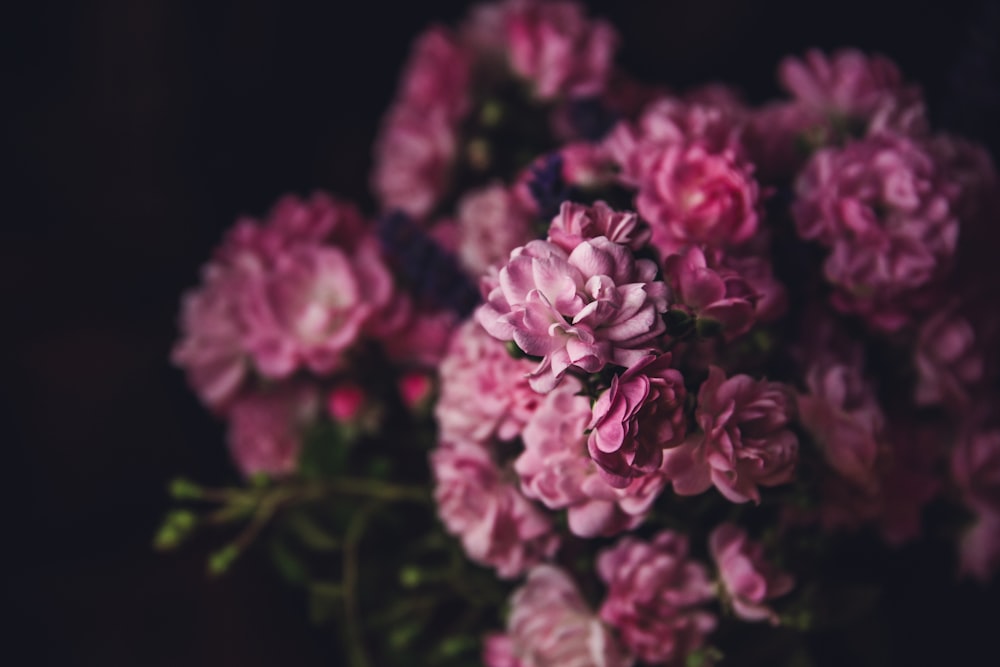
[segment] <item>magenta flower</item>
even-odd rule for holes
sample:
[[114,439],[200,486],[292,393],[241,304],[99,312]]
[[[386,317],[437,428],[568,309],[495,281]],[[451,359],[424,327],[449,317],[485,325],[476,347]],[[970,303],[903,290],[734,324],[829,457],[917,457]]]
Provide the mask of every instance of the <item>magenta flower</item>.
[[704,566],[689,557],[687,538],[677,533],[663,530],[647,543],[631,536],[620,539],[613,547],[599,553],[596,563],[597,573],[608,588],[607,596],[600,609],[600,617],[618,631],[624,645],[641,660],[650,664],[675,664],[703,645],[706,637],[716,627],[716,618],[702,607],[714,598],[714,591]]
[[341,365],[344,354],[359,339],[363,325],[390,301],[393,288],[392,279],[374,244],[362,244],[351,257],[336,247],[304,246],[293,249],[278,258],[272,272],[247,292],[247,346],[260,373],[270,378],[285,378],[303,366],[318,374],[329,373]]
[[283,386],[265,393],[248,393],[235,400],[228,414],[229,422],[227,437],[230,452],[240,471],[246,476],[263,473],[273,476],[284,476],[295,472],[302,446],[304,429],[318,419],[320,408],[319,396],[313,388],[304,386]]
[[514,463],[525,496],[539,500],[551,509],[566,509],[570,532],[581,537],[608,536],[637,527],[668,482],[661,469],[632,479],[623,489],[610,485],[587,452],[585,429],[592,416],[589,399],[580,394],[581,385],[574,379],[568,379],[546,395],[521,434],[525,449]]
[[512,358],[503,343],[491,337],[476,322],[470,321],[462,325],[453,336],[448,352],[440,366],[440,395],[435,408],[435,414],[442,438],[486,442],[493,438],[506,441],[518,436],[543,398],[530,388],[527,377],[533,367],[531,362]]
[[866,125],[877,117],[896,116],[894,126],[901,128],[914,126],[922,121],[923,107],[919,88],[905,85],[898,69],[892,61],[877,55],[869,57],[856,50],[844,49],[827,56],[818,50],[809,50],[803,60],[788,56],[779,66],[779,77],[783,85],[805,109],[828,117],[838,122],[858,121]]
[[749,164],[738,161],[732,152],[711,153],[700,144],[690,146],[672,145],[660,149],[639,178],[636,205],[643,218],[649,222],[653,231],[652,242],[664,255],[674,252],[688,244],[701,243],[716,247],[737,245],[750,239],[757,232],[758,222],[759,189]]
[[705,151],[714,154],[731,153],[741,158],[741,139],[744,111],[732,98],[709,94],[702,99],[686,101],[675,97],[659,97],[647,104],[635,123],[620,122],[603,142],[606,152],[621,169],[621,182],[631,186],[638,186],[653,169],[653,164],[662,150],[669,147],[701,146]]
[[837,149],[823,149],[814,155],[796,182],[797,200],[791,208],[801,237],[816,241],[831,250],[824,264],[825,277],[835,286],[834,305],[843,312],[860,314],[878,329],[897,330],[913,317],[906,300],[941,277],[948,269],[957,244],[958,223],[950,204],[956,189],[937,168],[931,156],[921,146],[906,137],[882,133]]
[[758,486],[773,486],[788,482],[793,478],[798,455],[798,440],[788,426],[790,419],[789,395],[786,387],[780,383],[754,380],[746,375],[737,375],[727,379],[720,368],[711,366],[708,377],[699,390],[696,420],[703,432],[690,436],[685,443],[664,453],[666,474],[671,478],[675,492],[681,495],[693,495],[703,492],[713,485],[731,502],[761,501]]
[[489,293],[487,301],[476,313],[477,319],[492,336],[505,341],[513,340],[526,354],[543,358],[530,376],[531,387],[540,392],[550,391],[571,367],[586,372],[597,372],[609,363],[630,366],[644,356],[665,327],[661,315],[666,309],[666,285],[654,280],[657,266],[649,260],[636,260],[628,249],[601,237],[581,242],[569,255],[554,243],[534,241],[512,252],[509,262],[499,272],[498,283]]
[[400,81],[396,104],[406,106],[419,113],[443,111],[448,118],[457,119],[466,114],[469,103],[469,81],[472,57],[455,39],[449,30],[441,27],[432,27],[418,36],[414,43]]
[[242,297],[250,281],[254,279],[253,273],[236,268],[210,264],[203,269],[203,284],[199,289],[188,292],[183,296],[180,323],[182,336],[173,349],[172,362],[186,371],[189,384],[204,404],[216,411],[224,411],[244,385],[251,369],[244,345],[245,326],[240,307]]
[[351,251],[366,237],[364,222],[355,206],[316,192],[305,202],[294,196],[285,196],[278,201],[263,222],[247,218],[240,219],[226,235],[211,261],[202,271],[202,287],[187,293],[183,299],[180,327],[182,334],[172,353],[173,362],[184,369],[192,386],[203,402],[215,411],[224,412],[233,399],[244,387],[252,372],[248,340],[254,333],[255,323],[249,311],[251,296],[273,272],[279,259],[299,247],[330,243]]
[[943,309],[921,323],[914,352],[914,361],[918,376],[915,398],[918,405],[944,404],[959,409],[969,403],[969,389],[982,379],[984,374],[984,359],[981,351],[976,344],[976,335],[970,323],[953,309]]
[[746,531],[731,523],[725,523],[714,529],[709,539],[710,551],[719,571],[719,577],[723,594],[737,616],[748,621],[769,620],[774,626],[780,622],[777,614],[764,603],[769,600],[787,594],[794,586],[794,579],[789,575],[781,572],[765,560],[763,546],[748,539]]
[[677,311],[697,320],[705,320],[715,323],[727,340],[741,335],[750,329],[755,319],[755,306],[758,295],[744,279],[734,271],[719,267],[709,267],[704,251],[697,247],[691,247],[682,253],[669,256],[664,262],[664,277],[670,289],[671,311]]
[[472,561],[497,569],[498,576],[507,579],[517,577],[527,569],[553,554],[558,546],[558,540],[547,517],[517,490],[514,485],[504,481],[487,448],[477,443],[445,441],[431,455],[431,464],[435,482],[434,494],[439,516],[449,533],[460,538],[466,553]]
[[415,218],[422,219],[432,211],[449,186],[451,166],[457,152],[455,130],[444,109],[418,112],[406,106],[399,106],[386,116],[375,145],[374,154],[375,165],[371,185],[384,211],[400,210]]
[[599,20],[589,21],[578,3],[566,1],[543,2],[534,0],[516,0],[509,3],[506,18],[506,32],[510,64],[515,73],[533,83],[534,94],[538,99],[547,100],[561,96],[578,97],[594,96],[602,92],[611,71],[618,38],[610,24]]
[[539,565],[530,571],[525,583],[511,595],[506,637],[509,642],[506,646],[493,639],[491,644],[498,657],[503,657],[505,661],[491,664],[522,667],[630,667],[634,660],[619,645],[609,630],[587,605],[573,581],[562,569],[549,565]]
[[988,512],[977,516],[973,524],[966,529],[959,544],[960,554],[960,572],[965,575],[970,576],[984,583],[989,583],[1000,568],[1000,513]]
[[958,439],[952,452],[951,464],[952,474],[967,505],[978,513],[991,513],[1000,514],[1000,430],[977,430]]
[[513,250],[534,238],[531,215],[520,203],[517,198],[501,185],[495,184],[485,188],[470,191],[461,197],[457,205],[458,243],[458,255],[464,267],[472,274],[478,276],[492,266],[506,262]]
[[506,634],[498,633],[492,633],[483,638],[483,646],[482,661],[485,667],[524,667],[524,663],[521,662],[514,653],[514,646],[512,640]]
[[611,386],[598,397],[593,407],[593,416],[588,427],[591,431],[588,441],[588,449],[591,457],[598,465],[608,483],[617,488],[627,487],[633,479],[658,471],[662,464],[664,449],[680,444],[684,439],[686,428],[684,405],[687,394],[681,373],[670,366],[672,356],[668,353],[660,356],[652,355],[613,378]]
[[[877,457],[884,419],[873,385],[864,375],[864,354],[861,344],[835,339],[825,321],[820,320],[820,324],[806,330],[813,347],[812,359],[807,359],[806,378],[808,393],[799,395],[797,401],[800,422],[819,447],[827,464],[839,475],[870,495],[878,489]],[[838,346],[846,349],[835,351]]]
[[567,201],[562,203],[558,215],[552,220],[548,234],[548,240],[570,254],[583,241],[603,236],[610,241],[626,246],[635,251],[641,250],[649,240],[651,232],[648,226],[639,219],[635,212],[616,212],[601,200],[590,206]]

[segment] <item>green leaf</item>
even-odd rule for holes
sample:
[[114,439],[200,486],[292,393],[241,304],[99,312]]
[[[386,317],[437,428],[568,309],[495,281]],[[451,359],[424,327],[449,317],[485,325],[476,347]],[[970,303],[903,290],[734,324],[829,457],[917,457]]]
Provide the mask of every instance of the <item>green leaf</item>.
[[330,552],[340,549],[342,545],[340,539],[326,530],[317,520],[304,512],[300,511],[289,514],[285,522],[288,529],[303,545],[315,551],[324,552]]
[[201,499],[203,491],[200,485],[186,478],[176,478],[169,483],[169,493],[174,499],[182,500]]
[[270,541],[270,555],[277,569],[284,579],[294,585],[300,585],[308,580],[308,568],[300,557],[292,551],[284,541],[276,537]]
[[225,573],[239,556],[241,552],[238,546],[231,544],[209,555],[208,564],[208,573],[213,576],[218,576]]
[[334,582],[314,582],[309,585],[309,620],[315,625],[323,625],[333,619],[340,610],[343,599],[343,588],[341,584]]

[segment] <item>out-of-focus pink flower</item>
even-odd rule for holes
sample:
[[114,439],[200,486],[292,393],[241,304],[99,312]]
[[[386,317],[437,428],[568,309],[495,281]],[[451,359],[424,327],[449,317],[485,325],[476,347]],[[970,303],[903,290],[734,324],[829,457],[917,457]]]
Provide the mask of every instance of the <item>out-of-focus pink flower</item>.
[[690,436],[684,444],[665,452],[665,469],[677,494],[690,495],[701,493],[713,485],[732,502],[760,501],[758,486],[775,486],[792,480],[798,457],[798,440],[788,426],[790,420],[788,387],[776,382],[756,381],[745,375],[737,375],[727,379],[719,367],[711,366],[708,377],[699,390],[696,419],[703,432]]
[[976,512],[1000,514],[1000,430],[976,430],[959,438],[953,449],[951,463],[952,473],[966,504]]
[[324,243],[351,250],[368,235],[368,226],[355,205],[330,196],[322,192],[315,192],[305,201],[294,195],[285,195],[277,201],[263,221],[243,217],[227,233],[222,245],[217,249],[214,259],[229,266],[258,269],[269,267],[291,248],[300,245],[313,245]]
[[240,390],[250,371],[250,366],[244,345],[245,326],[240,308],[241,300],[251,278],[243,271],[210,263],[203,271],[203,284],[199,289],[188,292],[183,296],[180,323],[182,336],[173,349],[171,361],[186,371],[189,383],[204,404],[217,411],[224,410]]
[[280,198],[263,222],[248,218],[240,219],[229,232],[202,273],[202,287],[187,293],[182,302],[181,327],[182,337],[173,350],[172,360],[187,372],[190,383],[203,402],[215,411],[223,412],[243,387],[252,370],[248,355],[247,336],[253,333],[253,323],[247,313],[249,297],[270,274],[279,258],[297,247],[329,243],[352,251],[366,236],[365,224],[355,206],[318,192],[305,201],[291,195]]
[[931,156],[912,139],[884,132],[840,149],[825,149],[815,153],[796,182],[797,199],[791,209],[801,236],[831,248],[823,267],[826,277],[837,289],[833,303],[841,311],[863,315],[876,328],[895,331],[911,318],[905,298],[944,275],[957,245],[958,223],[950,204],[956,187],[938,170]]
[[334,420],[342,422],[350,422],[358,417],[366,402],[366,395],[363,389],[355,384],[348,383],[336,385],[327,395],[327,411]]
[[428,372],[412,371],[403,374],[397,381],[397,388],[404,405],[411,410],[423,410],[432,396],[434,389],[434,382],[432,377]]
[[827,463],[840,475],[869,494],[877,490],[878,482],[875,465],[878,451],[878,438],[884,425],[884,419],[873,388],[863,374],[863,351],[859,345],[851,345],[844,355],[834,353],[834,341],[818,327],[806,332],[806,336],[815,336],[813,357],[807,360],[806,383],[810,393],[798,395],[799,420],[818,445]]
[[392,279],[374,243],[370,242],[359,246],[351,256],[336,247],[320,246],[303,246],[292,249],[278,258],[273,271],[247,294],[247,346],[260,373],[271,378],[285,378],[303,366],[318,374],[329,373],[341,364],[344,353],[355,343],[367,321],[390,301],[393,289]]
[[975,522],[966,530],[961,539],[959,547],[960,551],[960,572],[965,575],[970,576],[984,583],[988,583],[1000,568],[1000,513],[987,512],[977,516]]
[[522,667],[630,667],[634,659],[622,649],[608,629],[587,605],[571,578],[562,569],[549,565],[540,565],[531,570],[523,586],[515,591],[510,600],[510,613],[507,624],[508,655],[513,655],[517,662],[498,663],[501,665],[512,664]]
[[687,395],[681,373],[671,366],[671,354],[657,356],[652,355],[613,378],[610,388],[598,397],[593,407],[593,417],[588,427],[591,431],[588,441],[590,455],[611,485],[620,488],[627,487],[633,479],[657,471],[662,465],[664,449],[680,444],[684,438],[686,429],[685,400]]
[[704,645],[705,638],[716,627],[716,618],[702,607],[714,597],[714,591],[704,566],[689,557],[687,537],[670,531],[662,531],[648,543],[632,537],[623,537],[614,546],[599,553],[596,564],[598,574],[608,587],[607,596],[600,609],[600,618],[617,629],[624,645],[641,660],[650,664],[680,664],[690,653]]
[[669,145],[658,151],[638,180],[639,191],[636,197],[636,205],[643,218],[649,222],[653,232],[652,242],[664,255],[674,252],[688,244],[701,243],[716,247],[737,245],[748,240],[756,233],[758,225],[759,189],[749,164],[737,161],[733,152],[712,153],[697,145]]
[[984,372],[984,358],[976,344],[976,335],[970,323],[953,309],[944,309],[921,323],[914,351],[914,361],[918,376],[915,398],[918,405],[944,404],[953,407],[961,408],[969,402],[969,388],[982,379]]
[[375,165],[371,185],[384,211],[400,210],[417,219],[422,219],[436,206],[448,187],[451,166],[456,154],[455,130],[443,110],[420,113],[402,105],[393,111],[386,117],[375,144]]
[[448,353],[440,365],[440,395],[434,412],[443,439],[465,439],[483,442],[495,437],[500,440],[510,440],[519,435],[543,398],[530,388],[526,377],[533,367],[531,361],[512,359],[503,343],[491,337],[475,321],[468,321],[457,330],[452,339]]
[[786,594],[792,590],[795,580],[789,575],[779,571],[764,559],[763,545],[749,540],[745,531],[732,523],[725,523],[714,529],[709,539],[710,551],[719,571],[720,580],[725,596],[737,616],[748,621],[768,620],[776,626],[779,622],[778,615],[764,602]]
[[628,211],[624,212],[615,211],[601,200],[590,206],[567,201],[562,203],[558,215],[552,220],[548,234],[548,240],[570,254],[582,241],[594,239],[602,236],[613,242],[629,247],[632,251],[638,251],[648,242],[651,233],[649,227],[639,219],[636,213]]
[[284,476],[295,472],[302,444],[302,431],[319,416],[320,402],[316,392],[310,387],[296,385],[283,387],[264,393],[248,393],[235,400],[228,414],[229,424],[227,439],[232,457],[243,474],[249,476],[259,472],[274,476]]
[[393,301],[383,311],[389,311],[385,317],[380,316],[369,321],[366,333],[381,343],[382,350],[388,359],[395,363],[407,366],[434,369],[439,365],[446,352],[450,339],[458,324],[458,317],[450,310],[428,310],[414,304],[405,295],[397,293]]
[[540,392],[550,391],[571,367],[594,373],[610,363],[628,367],[646,355],[653,340],[663,333],[665,327],[661,315],[666,309],[666,285],[655,280],[656,266],[652,261],[634,258],[630,250],[603,237],[582,241],[570,254],[549,241],[533,241],[511,253],[510,261],[499,271],[499,284],[490,291],[487,302],[476,311],[477,319],[492,336],[505,341],[513,341],[527,354],[543,358],[530,376],[531,387]]
[[670,289],[670,311],[679,311],[693,318],[715,322],[726,339],[732,339],[748,331],[754,323],[757,295],[747,282],[737,272],[720,267],[709,267],[705,254],[699,247],[690,247],[681,253],[670,255],[664,262],[664,278]]
[[600,145],[582,141],[565,144],[558,150],[562,160],[561,176],[566,184],[585,189],[595,188],[610,184],[614,181],[611,161],[609,157]]
[[827,56],[818,50],[809,50],[803,59],[788,57],[779,65],[779,78],[782,84],[805,109],[823,114],[836,122],[858,122],[865,126],[874,119],[878,124],[896,127],[914,127],[921,122],[923,114],[921,94],[917,87],[905,85],[896,64],[879,55],[869,57],[856,50],[844,49]]
[[989,582],[1000,568],[1000,430],[993,429],[973,428],[959,438],[952,451],[951,464],[952,475],[964,503],[975,515],[973,522],[966,528],[959,545],[961,573],[985,582]]
[[674,97],[660,97],[648,103],[635,123],[620,122],[603,142],[603,148],[609,156],[621,168],[621,180],[628,185],[637,186],[651,172],[653,163],[663,149],[698,145],[711,154],[729,154],[742,158],[741,134],[743,130],[742,112],[730,103],[718,105],[707,99],[700,101],[687,101]]
[[614,487],[600,474],[598,466],[587,454],[585,429],[592,415],[589,400],[580,393],[581,386],[575,378],[569,378],[546,395],[521,434],[525,448],[514,464],[523,492],[530,498],[538,499],[551,509],[567,509],[569,531],[581,537],[608,536],[637,527],[668,482],[661,469],[633,479],[623,488]]
[[744,280],[748,287],[748,292],[754,296],[754,320],[761,322],[774,322],[786,314],[788,307],[787,289],[775,276],[767,252],[754,250],[738,256],[730,252],[714,251],[716,256],[711,263],[721,269],[723,275],[734,273]]
[[518,199],[501,185],[495,184],[485,188],[471,191],[462,196],[457,205],[457,220],[459,236],[458,254],[463,265],[472,275],[479,276],[492,266],[506,261],[514,249],[527,243],[534,237],[531,216],[521,205]]
[[483,638],[483,652],[482,656],[484,667],[525,667],[524,663],[517,658],[514,653],[514,647],[510,637],[505,634],[497,633],[493,633]]
[[415,42],[400,81],[400,89],[396,104],[407,106],[418,112],[443,110],[450,119],[460,118],[467,110],[469,102],[468,98],[471,55],[457,43],[450,31],[441,27],[433,27],[421,34]]
[[469,558],[478,563],[496,568],[499,577],[513,578],[553,554],[558,546],[558,539],[547,517],[517,490],[515,485],[503,481],[488,449],[482,444],[444,441],[430,456],[435,483],[434,495],[439,515],[448,532],[460,538]]
[[532,82],[535,97],[546,100],[561,96],[580,97],[596,96],[602,92],[610,73],[618,38],[610,24],[599,20],[588,20],[579,4],[567,1],[541,2],[533,0],[515,1],[510,3],[506,19],[506,31],[510,64],[516,73]]

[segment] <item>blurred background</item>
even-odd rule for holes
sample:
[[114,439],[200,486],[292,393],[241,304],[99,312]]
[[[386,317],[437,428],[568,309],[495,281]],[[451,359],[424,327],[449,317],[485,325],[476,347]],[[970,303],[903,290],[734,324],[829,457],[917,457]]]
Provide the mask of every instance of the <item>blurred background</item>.
[[[304,600],[281,584],[262,557],[248,556],[220,581],[205,576],[204,555],[223,540],[201,540],[175,554],[155,554],[149,544],[168,505],[165,483],[180,473],[209,484],[233,482],[220,424],[204,412],[168,360],[180,295],[198,282],[198,271],[227,226],[240,214],[262,215],[281,193],[327,189],[359,201],[372,212],[366,189],[371,144],[412,38],[433,21],[454,22],[470,2],[361,2],[93,0],[79,3],[21,3],[5,7],[1,65],[4,85],[3,152],[9,168],[0,268],[4,318],[0,415],[5,425],[3,598],[18,622],[10,634],[28,650],[28,665],[337,665],[331,639],[309,628]],[[722,0],[639,2],[590,1],[583,4],[614,22],[624,39],[620,62],[639,77],[679,87],[717,79],[740,86],[752,102],[778,95],[774,71],[781,56],[813,47],[854,46],[886,54],[927,91],[933,123],[986,142],[997,156],[1000,83],[997,54],[1000,12],[997,1],[952,0],[933,11],[916,11],[912,4],[849,0],[821,3]],[[997,622],[997,590],[953,583],[951,553],[934,549],[897,551],[898,573],[887,581],[890,640],[900,665],[939,664],[973,656],[992,644]]]

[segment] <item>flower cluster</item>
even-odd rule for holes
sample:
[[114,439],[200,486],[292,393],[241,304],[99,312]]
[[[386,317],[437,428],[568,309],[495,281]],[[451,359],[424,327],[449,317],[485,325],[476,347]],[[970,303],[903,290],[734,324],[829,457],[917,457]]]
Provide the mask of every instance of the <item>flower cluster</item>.
[[[510,596],[505,631],[485,638],[482,658],[489,667],[712,665],[732,624],[756,621],[755,633],[779,624],[806,630],[828,555],[861,530],[875,531],[888,549],[928,533],[956,535],[956,570],[985,581],[1000,569],[1000,431],[995,412],[1000,375],[998,291],[980,278],[990,274],[1000,190],[990,156],[970,141],[932,132],[921,92],[888,59],[851,50],[786,58],[777,69],[787,97],[755,107],[721,84],[678,93],[632,81],[612,61],[619,39],[611,27],[568,0],[504,0],[474,8],[456,29],[436,25],[417,38],[375,144],[374,189],[378,223],[328,195],[282,199],[264,221],[240,220],[204,269],[202,285],[184,298],[175,359],[203,403],[230,423],[229,446],[241,472],[289,481],[317,475],[301,465],[305,440],[316,441],[333,458],[327,482],[386,504],[400,498],[434,504],[436,535],[401,549],[405,587],[443,581],[470,600],[497,578]],[[362,433],[367,437],[365,475],[379,482],[423,474],[424,493],[345,483],[347,451]],[[444,542],[459,563],[421,579],[427,550]],[[465,560],[484,570],[459,582]]]

